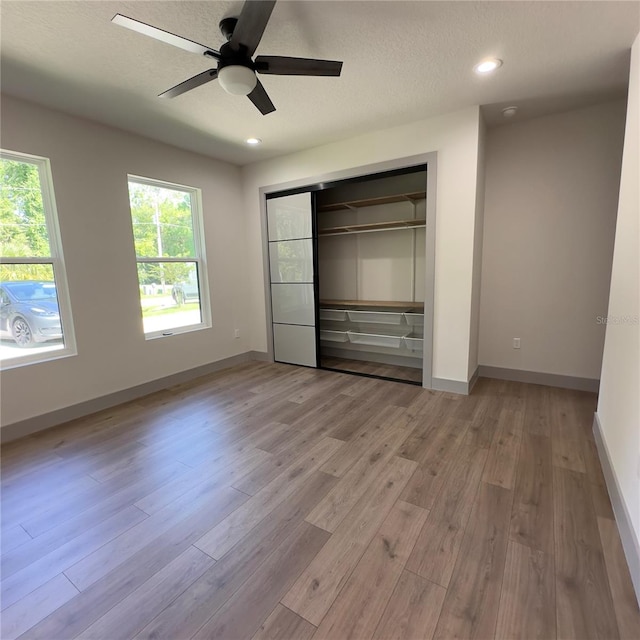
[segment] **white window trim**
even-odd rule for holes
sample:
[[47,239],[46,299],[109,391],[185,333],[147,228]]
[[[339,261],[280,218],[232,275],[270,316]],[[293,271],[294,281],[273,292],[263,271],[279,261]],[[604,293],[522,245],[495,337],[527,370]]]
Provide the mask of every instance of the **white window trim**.
[[[204,221],[201,189],[199,188],[146,177],[127,174],[127,186],[130,181],[149,186],[171,189],[188,193],[190,197],[195,256],[182,258],[160,257],[147,257],[141,258],[136,255],[136,268],[138,263],[151,262],[194,262],[197,266],[201,321],[200,323],[147,333],[143,331],[146,340],[169,337],[198,330],[208,329],[212,327],[212,320],[209,287],[208,282],[207,256],[204,235]],[[131,221],[132,221],[131,209],[129,209]],[[132,241],[134,236],[132,226]],[[140,286],[138,281],[138,291],[140,291]]]
[[50,353],[44,352],[29,355],[28,353],[0,362],[0,370],[7,370],[27,365],[45,362],[77,355],[77,350],[65,264],[57,211],[50,160],[48,158],[2,149],[0,153],[0,157],[7,160],[35,164],[38,168],[42,195],[45,220],[49,239],[50,257],[46,258],[24,257],[14,258],[1,256],[0,264],[53,264],[53,270],[63,335],[64,348],[52,350]]

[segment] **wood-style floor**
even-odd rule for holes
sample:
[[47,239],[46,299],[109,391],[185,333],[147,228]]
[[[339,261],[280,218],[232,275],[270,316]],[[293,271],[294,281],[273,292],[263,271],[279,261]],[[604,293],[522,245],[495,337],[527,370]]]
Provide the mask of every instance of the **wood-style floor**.
[[250,363],[51,430],[3,447],[2,464],[2,639],[159,639],[218,638],[229,640],[520,638],[638,638],[640,619],[591,432],[595,395],[494,380],[480,380],[470,397],[428,391],[409,385],[284,365]]
[[321,356],[321,365],[323,368],[334,369],[349,372],[361,373],[417,383],[422,383],[422,369],[389,364],[379,363],[349,359],[330,356]]

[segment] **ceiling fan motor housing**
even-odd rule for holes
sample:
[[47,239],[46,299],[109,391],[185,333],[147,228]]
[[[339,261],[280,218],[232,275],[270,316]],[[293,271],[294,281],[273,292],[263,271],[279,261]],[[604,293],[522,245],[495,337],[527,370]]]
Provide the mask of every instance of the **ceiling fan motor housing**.
[[251,58],[247,55],[247,51],[245,45],[240,45],[238,50],[233,49],[230,43],[225,43],[220,48],[220,56],[218,60],[218,70],[219,70],[227,66],[237,65],[246,67],[255,70],[255,66]]
[[235,29],[238,19],[234,17],[228,17],[221,20],[219,24],[219,28],[221,32],[228,42],[231,38]]

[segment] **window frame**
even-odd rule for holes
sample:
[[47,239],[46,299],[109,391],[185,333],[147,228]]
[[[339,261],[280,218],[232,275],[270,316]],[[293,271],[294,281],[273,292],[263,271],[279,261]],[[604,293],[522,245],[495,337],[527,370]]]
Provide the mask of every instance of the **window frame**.
[[[146,340],[152,340],[212,328],[212,319],[208,279],[207,258],[204,233],[204,220],[202,198],[202,192],[200,188],[132,174],[127,174],[127,190],[129,198],[129,210],[136,265],[136,276],[138,288],[143,333]],[[133,217],[129,187],[130,182],[188,193],[190,198],[194,251],[195,256],[189,256],[182,258],[166,257],[138,257],[135,245],[135,236],[133,226]],[[170,262],[185,263],[195,263],[197,268],[201,319],[199,323],[172,328],[149,332],[144,332],[144,318],[142,314],[141,293],[137,267],[141,263],[153,264]]]
[[53,272],[63,337],[63,348],[32,354],[26,353],[9,360],[1,359],[0,364],[1,371],[77,355],[77,349],[67,277],[52,175],[50,158],[8,150],[1,148],[0,159],[36,165],[38,170],[45,222],[49,244],[49,257],[10,257],[0,256],[0,264],[51,264]]

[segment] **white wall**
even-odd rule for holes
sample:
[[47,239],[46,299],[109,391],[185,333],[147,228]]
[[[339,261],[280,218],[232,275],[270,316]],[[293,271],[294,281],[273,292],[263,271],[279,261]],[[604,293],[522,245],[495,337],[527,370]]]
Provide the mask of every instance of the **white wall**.
[[474,107],[454,113],[368,134],[268,161],[253,164],[242,169],[248,219],[248,257],[251,293],[252,349],[262,351],[267,350],[260,211],[259,188],[308,178],[311,184],[317,177],[348,169],[434,151],[438,152],[437,178],[434,335],[433,377],[466,382],[468,378],[473,252],[478,154],[479,108]]
[[[4,96],[2,100],[2,145],[3,149],[50,157],[78,348],[78,356],[3,371],[2,376],[2,422],[3,426],[247,351],[249,330],[246,303],[245,235],[239,168],[127,133]],[[145,340],[141,323],[135,258],[128,201],[127,173],[184,184],[202,189],[213,328],[149,341]],[[244,338],[233,340],[234,327],[239,327]]]
[[[605,327],[597,322],[597,317],[606,315],[614,237],[625,118],[625,101],[617,101],[502,126],[488,131],[486,153],[486,187],[481,297],[479,358],[482,365],[595,379],[599,378]],[[512,349],[513,337],[521,337],[521,350]]]
[[468,372],[469,380],[475,374],[479,363],[479,334],[482,267],[485,199],[485,167],[486,145],[486,126],[481,116],[479,132],[477,179],[476,206],[476,214],[474,232],[473,255],[473,274],[471,307],[470,330],[469,361]]
[[619,522],[637,593],[640,601],[640,326],[638,322],[640,314],[640,134],[640,34],[635,41],[632,51],[629,92],[616,232],[608,311],[609,323],[606,330],[599,399],[597,411],[603,437],[632,530],[628,539],[625,535],[627,527]]

